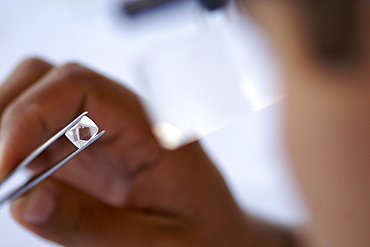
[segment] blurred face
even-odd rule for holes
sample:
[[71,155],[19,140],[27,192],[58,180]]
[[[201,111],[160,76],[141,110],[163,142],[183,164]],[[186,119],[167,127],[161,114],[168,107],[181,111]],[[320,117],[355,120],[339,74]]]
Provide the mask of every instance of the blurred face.
[[[254,1],[240,0],[239,2],[245,12],[253,17],[265,31],[282,64],[288,96],[287,101],[286,122],[288,138],[292,153],[293,160],[303,164],[312,162],[314,157],[324,157],[329,158],[330,153],[327,149],[322,147],[327,152],[323,153],[318,144],[326,142],[328,146],[334,147],[340,143],[333,141],[340,136],[353,142],[359,139],[354,137],[348,137],[350,131],[361,128],[370,135],[365,119],[367,119],[370,102],[369,70],[370,66],[370,6],[367,1],[312,1],[274,0]],[[351,145],[358,146],[357,142]]]
[[[366,240],[364,229],[368,229],[368,212],[369,200],[365,198],[369,191],[370,137],[370,29],[370,4],[366,1],[321,1],[266,0],[262,1],[239,1],[245,9],[259,23],[266,33],[279,58],[283,68],[287,93],[285,123],[288,148],[297,177],[312,215],[312,225],[316,232],[321,235],[318,239],[326,239],[328,243],[319,246],[362,246]],[[339,222],[349,222],[346,217],[350,211],[353,215],[347,227]]]

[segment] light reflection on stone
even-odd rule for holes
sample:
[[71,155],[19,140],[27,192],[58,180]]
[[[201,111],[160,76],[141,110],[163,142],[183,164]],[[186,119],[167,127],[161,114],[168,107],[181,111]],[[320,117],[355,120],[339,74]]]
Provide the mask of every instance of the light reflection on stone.
[[80,121],[65,134],[68,139],[77,147],[80,148],[82,147],[98,133],[98,127],[91,119],[86,116],[84,116]]

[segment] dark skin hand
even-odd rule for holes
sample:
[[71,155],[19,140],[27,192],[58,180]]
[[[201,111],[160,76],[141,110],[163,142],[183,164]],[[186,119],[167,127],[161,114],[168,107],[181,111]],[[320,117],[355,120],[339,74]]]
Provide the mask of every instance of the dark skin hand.
[[[108,130],[105,135],[51,177],[20,198],[15,200],[12,205],[12,212],[16,220],[31,231],[43,237],[67,246],[250,246],[287,246],[290,240],[290,236],[280,229],[271,227],[267,232],[270,238],[265,238],[266,230],[270,227],[247,216],[236,205],[223,180],[211,161],[196,142],[174,151],[169,151],[160,147],[151,133],[149,124],[138,97],[122,86],[94,72],[76,64],[67,64],[55,67],[39,59],[29,59],[21,63],[0,89],[1,109],[0,141],[2,146],[1,169],[3,176],[7,173],[34,148],[48,138],[84,110],[89,111],[89,115],[101,129]],[[43,168],[75,148],[65,139],[61,139],[37,160],[33,166],[35,170]],[[27,140],[20,145],[18,139]]]

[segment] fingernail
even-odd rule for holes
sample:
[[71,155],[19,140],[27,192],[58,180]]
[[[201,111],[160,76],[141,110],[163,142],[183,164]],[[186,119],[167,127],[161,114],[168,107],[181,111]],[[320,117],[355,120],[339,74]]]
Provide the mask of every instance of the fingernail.
[[44,188],[38,187],[33,190],[27,198],[27,201],[24,209],[22,218],[26,221],[32,223],[37,224],[41,224],[46,222],[50,217],[54,210],[55,206],[55,199],[53,195],[48,191]]

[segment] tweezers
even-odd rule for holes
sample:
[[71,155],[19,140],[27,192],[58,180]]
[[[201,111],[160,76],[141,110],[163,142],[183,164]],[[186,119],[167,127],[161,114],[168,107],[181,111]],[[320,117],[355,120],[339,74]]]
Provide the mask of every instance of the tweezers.
[[[59,169],[78,154],[102,136],[106,132],[104,130],[98,133],[90,139],[84,145],[73,152],[54,165],[50,168],[38,175],[32,178],[25,183],[18,186],[5,196],[0,199],[0,206],[6,202],[10,201],[23,194],[31,189]],[[48,147],[63,135],[79,123],[81,120],[88,112],[84,112],[74,120],[61,130],[43,144],[37,148],[27,157],[11,172],[2,180],[0,182],[0,191],[2,185],[18,174],[23,170],[40,154]]]

